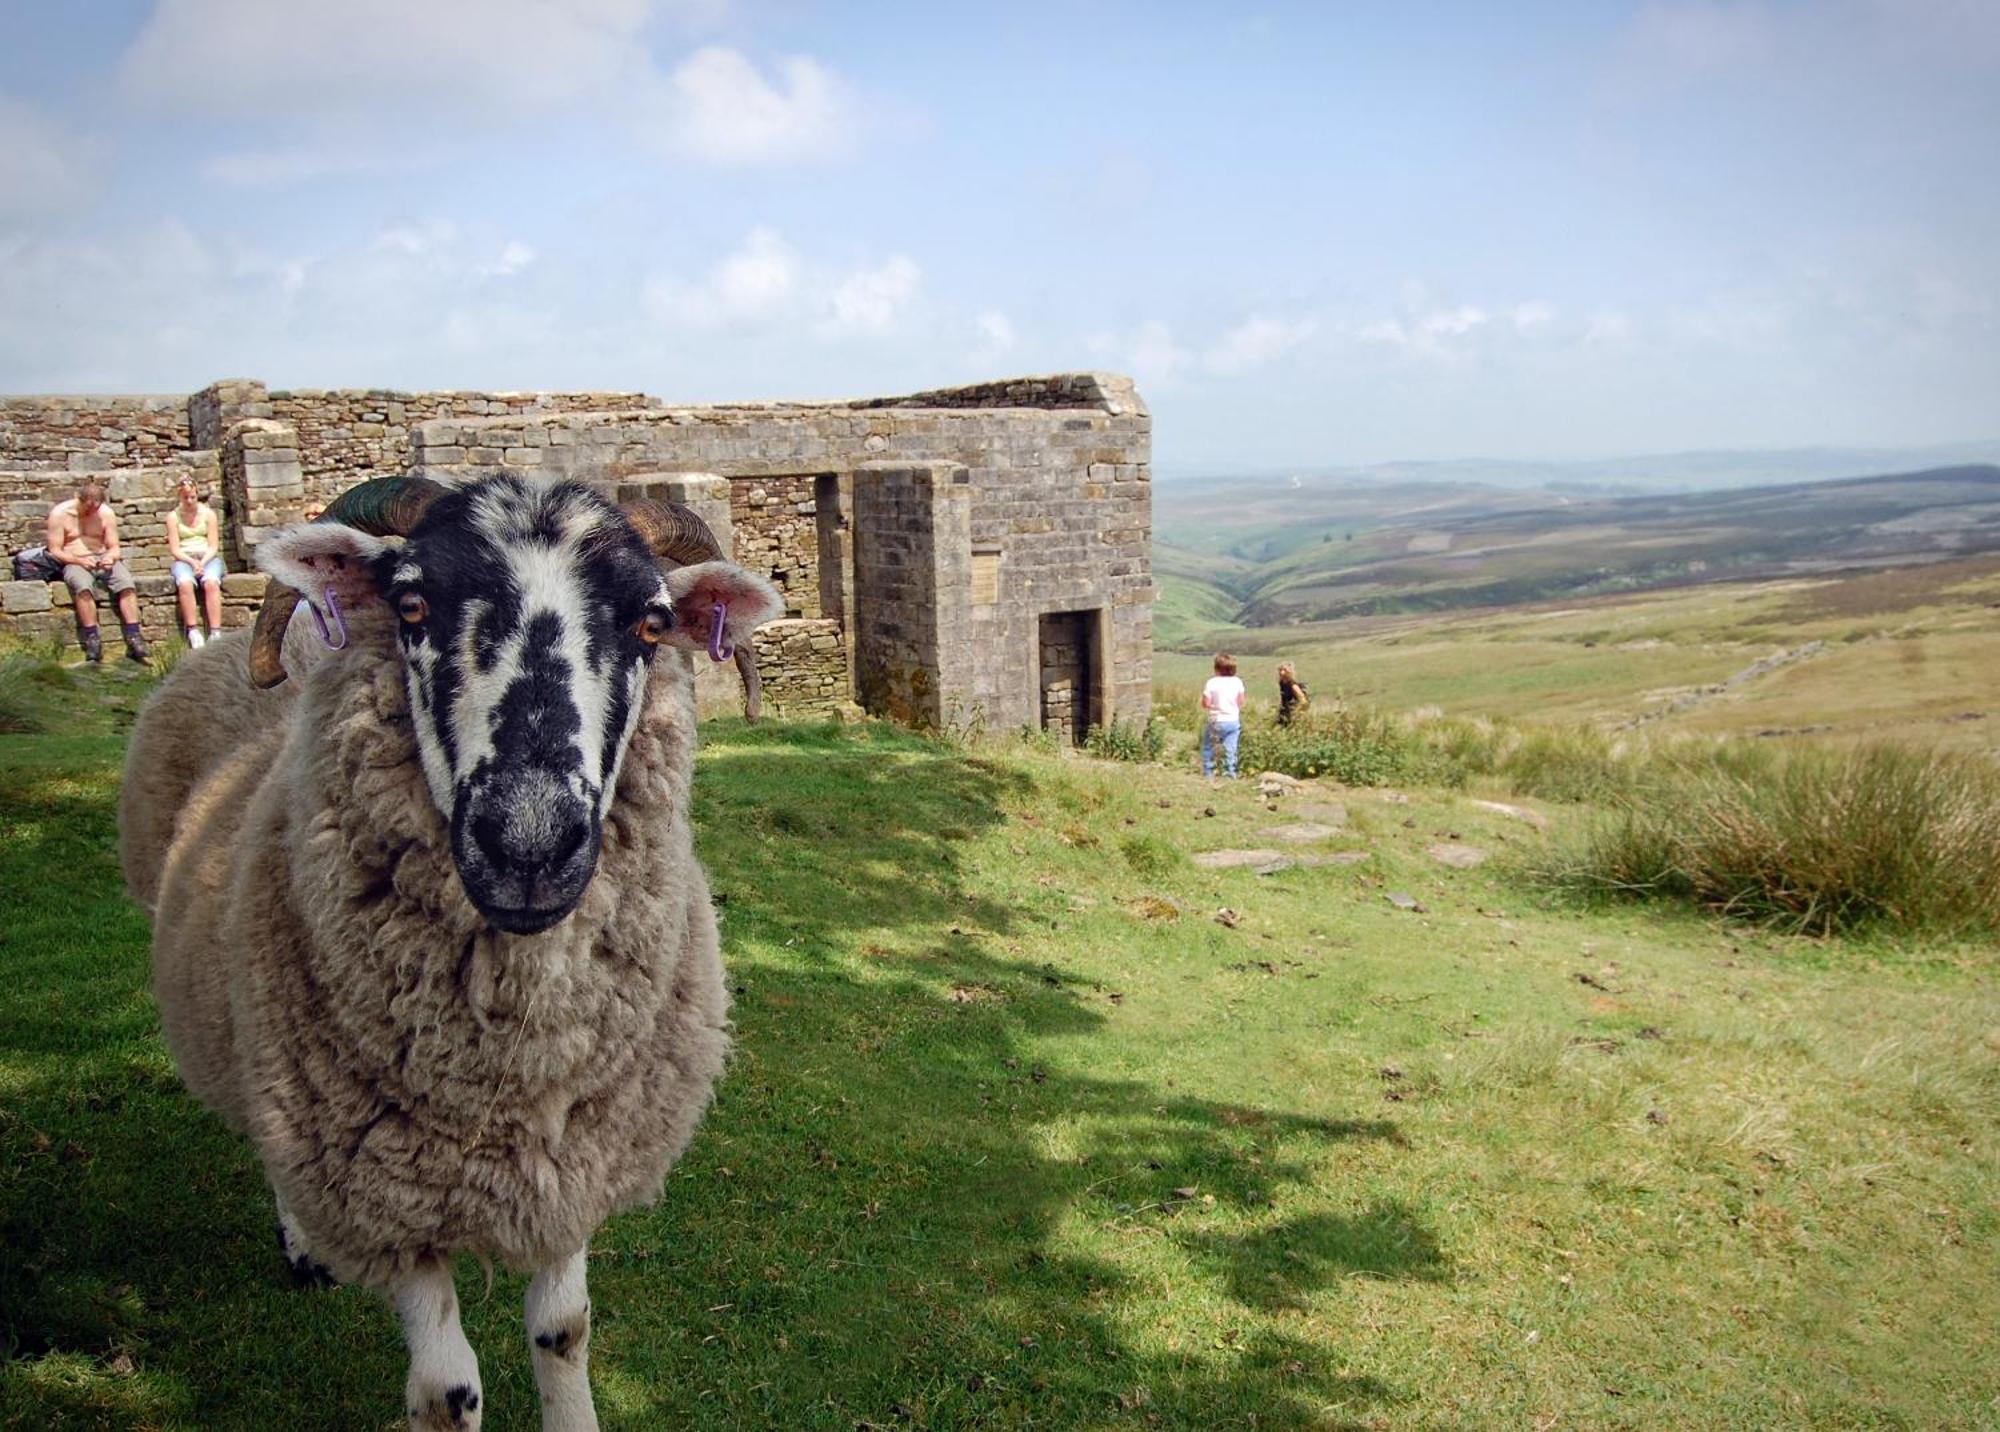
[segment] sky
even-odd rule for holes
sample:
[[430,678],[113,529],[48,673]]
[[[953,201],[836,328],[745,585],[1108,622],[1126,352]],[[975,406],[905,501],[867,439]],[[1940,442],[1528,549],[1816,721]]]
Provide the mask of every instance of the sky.
[[1688,0],[1480,3],[960,5],[720,0],[0,0],[0,392],[187,392],[219,377],[260,377],[273,386],[641,390],[675,402],[883,395],[1018,374],[1100,369],[1133,375],[1154,414],[1157,463],[1251,469],[1462,457],[1568,459],[1706,448],[1925,444],[2000,438],[2000,0]]

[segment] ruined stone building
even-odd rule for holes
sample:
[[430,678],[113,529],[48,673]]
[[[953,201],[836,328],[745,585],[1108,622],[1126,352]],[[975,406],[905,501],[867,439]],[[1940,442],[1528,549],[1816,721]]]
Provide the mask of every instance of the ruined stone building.
[[[767,707],[794,715],[830,712],[849,704],[917,726],[1044,727],[1077,742],[1089,726],[1148,717],[1151,697],[1150,416],[1128,379],[1093,373],[1010,380],[894,398],[688,407],[633,393],[509,393],[271,390],[258,381],[221,381],[187,397],[33,397],[0,399],[0,528],[9,551],[40,540],[47,509],[88,474],[107,482],[151,637],[168,638],[176,624],[162,521],[182,472],[193,471],[216,505],[224,531],[226,621],[247,622],[264,587],[246,559],[262,535],[365,478],[411,471],[449,481],[505,470],[579,479],[612,494],[668,496],[699,509],[738,561],[769,576],[787,600],[787,615],[757,633]],[[0,630],[68,634],[67,592],[59,582],[0,585]],[[730,699],[719,672],[703,679],[704,703]]]

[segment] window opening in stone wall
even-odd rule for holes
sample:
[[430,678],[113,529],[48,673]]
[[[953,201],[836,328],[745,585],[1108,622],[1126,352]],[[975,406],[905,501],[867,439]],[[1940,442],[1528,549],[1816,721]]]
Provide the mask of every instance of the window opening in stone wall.
[[1044,614],[1039,620],[1041,726],[1065,744],[1081,745],[1096,717],[1091,704],[1094,685],[1093,657],[1097,625],[1102,615],[1098,610]]
[[822,618],[821,551],[818,517],[819,484],[825,474],[806,473],[735,479],[731,481],[731,518],[735,559],[750,570],[765,572],[785,603],[786,618]]

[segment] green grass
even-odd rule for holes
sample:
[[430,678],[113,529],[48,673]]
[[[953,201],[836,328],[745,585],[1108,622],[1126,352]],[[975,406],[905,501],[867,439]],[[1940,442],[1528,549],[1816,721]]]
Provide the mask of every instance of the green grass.
[[[1232,631],[1225,642],[1241,662],[1256,714],[1274,708],[1276,663],[1291,659],[1317,699],[1335,695],[1404,713],[1435,706],[1446,714],[1556,725],[1588,722],[1613,728],[1644,719],[1647,731],[1705,735],[1799,733],[1835,745],[1890,740],[1976,751],[2000,751],[2000,714],[1991,673],[2000,662],[2000,559],[1989,556],[1857,576],[1714,586],[1455,615],[1374,618]],[[1155,653],[1154,674],[1162,693],[1199,687],[1209,674],[1212,642]],[[1722,684],[1772,655],[1822,642],[1814,655],[1723,690]]]
[[1887,929],[1973,938],[2000,934],[2000,768],[1970,757],[1880,745],[1842,751],[1794,750],[1779,758],[1757,747],[1730,761],[1728,747],[1698,765],[1647,771],[1610,818],[1592,824],[1550,860],[1544,874],[1556,885],[1590,894],[1692,902],[1748,920],[1818,935]]
[[1178,647],[1197,642],[1210,646],[1241,629],[1234,620],[1241,603],[1219,586],[1194,577],[1156,573],[1157,596],[1153,610],[1155,638],[1163,646]]
[[[879,727],[760,726],[705,726],[695,816],[737,991],[738,1052],[715,1111],[658,1206],[610,1222],[592,1251],[593,1381],[607,1427],[1990,1427],[2000,1386],[1991,1290],[2000,1284],[2000,1011],[1990,947],[1816,944],[1646,910],[1542,908],[1505,870],[1541,847],[1534,830],[1449,794],[1345,792],[1346,828],[1324,848],[1365,851],[1363,863],[1258,875],[1193,867],[1187,851],[1264,842],[1276,821],[1247,783],[1210,787],[1181,772],[1010,748],[969,753]],[[11,1427],[399,1426],[402,1347],[388,1307],[360,1292],[292,1293],[271,1244],[269,1199],[246,1148],[178,1090],[147,993],[145,921],[119,895],[111,818],[125,702],[52,736],[0,736],[0,1354],[0,1422]],[[519,1321],[521,1279],[460,1282],[494,1428],[531,1425],[535,1398]],[[1453,835],[1502,857],[1472,871],[1446,870],[1425,849]]]

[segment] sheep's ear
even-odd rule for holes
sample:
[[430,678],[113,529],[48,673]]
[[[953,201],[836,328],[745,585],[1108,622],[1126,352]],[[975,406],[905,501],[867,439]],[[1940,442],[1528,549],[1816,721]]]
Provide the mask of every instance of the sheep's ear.
[[254,551],[254,564],[276,580],[296,590],[322,611],[326,608],[324,593],[332,587],[344,609],[353,610],[382,593],[376,577],[380,559],[391,549],[380,539],[336,522],[309,522],[281,528],[264,539]]
[[725,607],[722,641],[735,646],[747,643],[754,628],[783,614],[785,605],[772,584],[732,562],[714,561],[674,569],[665,575],[676,621],[667,640],[680,647],[696,651],[710,647],[716,606]]

